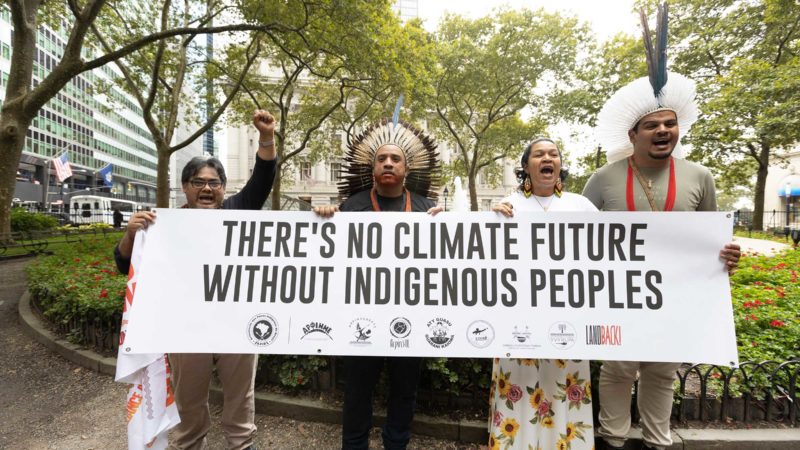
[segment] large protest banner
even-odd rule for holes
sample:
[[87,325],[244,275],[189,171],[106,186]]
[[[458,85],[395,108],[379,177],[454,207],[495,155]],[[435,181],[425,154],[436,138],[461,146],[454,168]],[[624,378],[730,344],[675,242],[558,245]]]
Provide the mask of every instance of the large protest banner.
[[494,213],[339,213],[327,220],[306,212],[159,210],[156,223],[148,232],[124,350],[131,353],[186,352],[553,358],[654,361],[686,361],[736,365],[738,361],[728,278],[718,254],[731,239],[732,219],[728,213],[519,213],[509,220]]

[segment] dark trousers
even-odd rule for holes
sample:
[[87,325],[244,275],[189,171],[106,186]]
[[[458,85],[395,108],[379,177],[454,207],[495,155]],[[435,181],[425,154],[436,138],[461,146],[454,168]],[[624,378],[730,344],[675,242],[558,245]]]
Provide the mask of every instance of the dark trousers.
[[385,360],[388,366],[389,394],[387,409],[387,419],[382,434],[384,448],[388,450],[406,450],[411,434],[410,428],[413,417],[422,359],[410,357],[359,357],[345,357],[346,381],[343,415],[342,450],[367,450],[369,434],[372,424],[372,401],[374,388],[378,381]]

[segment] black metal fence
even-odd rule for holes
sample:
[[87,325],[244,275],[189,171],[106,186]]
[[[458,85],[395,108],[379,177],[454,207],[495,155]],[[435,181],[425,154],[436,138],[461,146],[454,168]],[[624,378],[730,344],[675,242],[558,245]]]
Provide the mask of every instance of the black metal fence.
[[[779,234],[784,233],[786,228],[800,228],[800,210],[795,208],[790,211],[784,210],[773,210],[764,212],[762,222],[764,231],[771,231]],[[747,210],[738,210],[734,212],[734,225],[753,231],[753,222],[754,212]]]
[[793,427],[800,426],[799,414],[800,408],[800,355],[788,361],[743,362],[738,368],[733,368],[710,365],[684,365],[678,372],[679,388],[673,416],[680,422],[695,420],[703,422],[715,421],[732,422],[763,422],[778,423]]

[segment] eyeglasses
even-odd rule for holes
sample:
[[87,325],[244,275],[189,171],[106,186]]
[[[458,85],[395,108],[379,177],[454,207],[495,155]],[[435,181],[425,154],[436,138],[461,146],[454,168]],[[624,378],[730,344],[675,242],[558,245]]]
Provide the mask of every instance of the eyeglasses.
[[193,188],[199,189],[203,189],[206,185],[213,190],[220,189],[223,184],[220,180],[207,180],[196,178],[189,181],[189,182]]

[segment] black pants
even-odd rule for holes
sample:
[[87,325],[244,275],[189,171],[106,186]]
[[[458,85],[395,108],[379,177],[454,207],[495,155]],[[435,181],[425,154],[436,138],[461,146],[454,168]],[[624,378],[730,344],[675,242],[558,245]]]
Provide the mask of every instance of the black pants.
[[387,419],[382,434],[384,448],[388,450],[402,450],[406,448],[411,436],[410,428],[414,412],[422,359],[410,357],[345,357],[346,379],[345,396],[343,410],[342,450],[367,450],[369,433],[372,426],[372,401],[374,388],[378,381],[385,360],[387,362],[390,393],[387,408]]

